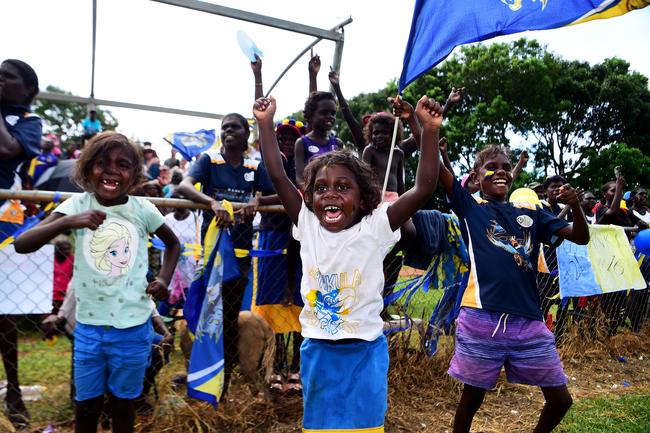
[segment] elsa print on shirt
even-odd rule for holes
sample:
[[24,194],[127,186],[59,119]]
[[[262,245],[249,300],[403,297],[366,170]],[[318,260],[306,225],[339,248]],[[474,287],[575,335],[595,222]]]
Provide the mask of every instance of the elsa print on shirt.
[[117,222],[112,222],[101,227],[94,232],[90,244],[90,252],[97,270],[109,276],[118,276],[128,272],[131,259],[131,234],[128,228],[124,225]]

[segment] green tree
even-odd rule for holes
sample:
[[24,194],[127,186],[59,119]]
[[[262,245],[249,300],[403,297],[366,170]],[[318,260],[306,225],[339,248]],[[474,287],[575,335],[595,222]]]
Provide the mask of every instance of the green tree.
[[639,148],[629,146],[624,143],[617,143],[597,153],[594,149],[589,149],[585,152],[588,163],[579,169],[576,178],[576,184],[586,189],[590,189],[598,196],[600,187],[609,181],[614,180],[614,171],[615,167],[620,166],[623,175],[626,179],[628,183],[627,189],[630,190],[638,185],[645,186],[650,185],[650,156]]
[[[485,144],[494,143],[508,146],[512,137],[517,137],[533,156],[535,164],[528,179],[556,173],[570,177],[581,176],[584,181],[591,160],[603,153],[611,156],[611,149],[619,149],[618,143],[626,143],[625,149],[638,149],[642,155],[650,155],[650,94],[647,77],[630,70],[628,62],[614,58],[592,66],[587,63],[562,59],[534,40],[521,39],[508,44],[500,43],[487,46],[480,44],[463,47],[460,52],[420,78],[405,89],[403,97],[413,104],[423,93],[442,102],[452,86],[466,87],[466,97],[449,115],[442,132],[450,140],[449,155],[464,173],[471,168],[475,155]],[[386,97],[396,95],[396,86],[394,80],[385,88],[373,93],[362,94],[349,100],[349,105],[358,116],[387,109]],[[351,141],[347,127],[341,119],[336,129],[343,141]]]
[[[41,99],[37,99],[34,104],[34,112],[42,118],[44,122],[44,132],[54,133],[60,136],[64,142],[80,142],[83,134],[83,129],[80,124],[87,115],[87,107],[83,104],[71,102],[60,102]],[[115,130],[119,123],[109,110],[103,110],[98,107],[96,109],[98,119],[101,121],[104,130]],[[51,85],[46,88],[47,92],[71,95],[73,94]]]

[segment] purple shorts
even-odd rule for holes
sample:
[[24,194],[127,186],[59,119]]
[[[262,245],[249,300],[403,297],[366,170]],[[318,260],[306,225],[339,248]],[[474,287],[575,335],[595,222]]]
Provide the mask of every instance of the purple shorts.
[[542,322],[518,316],[471,308],[462,308],[456,323],[456,332],[455,351],[448,372],[451,376],[466,384],[485,389],[495,388],[501,369],[505,368],[507,380],[511,383],[534,385],[542,387],[555,387],[565,385],[567,381],[555,344],[554,336]]

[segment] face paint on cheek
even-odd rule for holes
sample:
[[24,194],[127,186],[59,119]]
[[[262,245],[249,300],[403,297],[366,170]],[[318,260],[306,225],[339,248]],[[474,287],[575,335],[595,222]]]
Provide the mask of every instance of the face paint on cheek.
[[485,172],[484,179],[484,180],[488,180],[494,176],[495,172],[496,171],[488,170]]

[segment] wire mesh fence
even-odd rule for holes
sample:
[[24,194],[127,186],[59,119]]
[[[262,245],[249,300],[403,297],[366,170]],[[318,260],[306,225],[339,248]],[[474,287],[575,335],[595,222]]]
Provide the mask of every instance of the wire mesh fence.
[[[243,222],[232,227],[233,243],[240,252],[237,263],[241,276],[223,287],[223,311],[226,363],[231,368],[245,360],[238,338],[242,324],[238,322],[239,312],[249,310],[261,316],[274,338],[275,352],[263,385],[269,391],[299,396],[301,391],[299,371],[300,323],[298,318],[301,310],[299,244],[290,235],[291,224],[276,207],[269,212],[263,211],[260,219],[253,222]],[[21,388],[19,378],[34,378],[33,365],[19,362],[19,342],[47,342],[38,346],[52,368],[70,370],[70,348],[55,339],[72,340],[74,310],[66,299],[67,288],[74,271],[74,237],[63,234],[35,253],[23,255],[15,253],[11,244],[4,244],[0,252],[0,346],[4,364],[0,384],[9,412],[28,415],[21,399],[49,392],[44,389],[34,389],[31,382]],[[647,323],[650,305],[648,289],[614,292],[600,296],[560,299],[556,254],[553,249],[547,249],[545,256],[550,273],[537,274],[542,310],[547,324],[555,333],[558,344],[571,344],[575,336],[585,341],[603,341],[619,332],[639,332]],[[432,313],[450,288],[462,288],[462,282],[444,285],[432,279],[412,290],[403,290],[426,276],[428,270],[405,266],[403,251],[395,250],[387,257],[384,266],[386,296],[394,294],[382,315],[389,333],[417,327],[418,338],[401,339],[400,344],[418,346],[430,340],[432,332],[453,334],[453,321],[432,330]],[[186,362],[191,351],[191,339],[183,325],[183,304],[195,271],[203,265],[200,253],[201,236],[199,210],[175,213],[174,210],[190,206],[183,200],[164,200],[157,203],[168,219],[186,223],[173,227],[185,248],[170,288],[170,299],[157,305],[156,314],[175,337]],[[169,359],[168,347],[163,347],[164,332],[158,330],[161,334],[151,349],[156,359],[147,375],[146,393],[156,394],[156,374]],[[161,247],[153,239],[149,247],[149,279],[154,278],[160,269]],[[69,399],[74,395],[69,383],[71,375],[47,372],[41,376],[64,384]],[[639,262],[644,279],[650,281],[650,260],[643,258]]]

